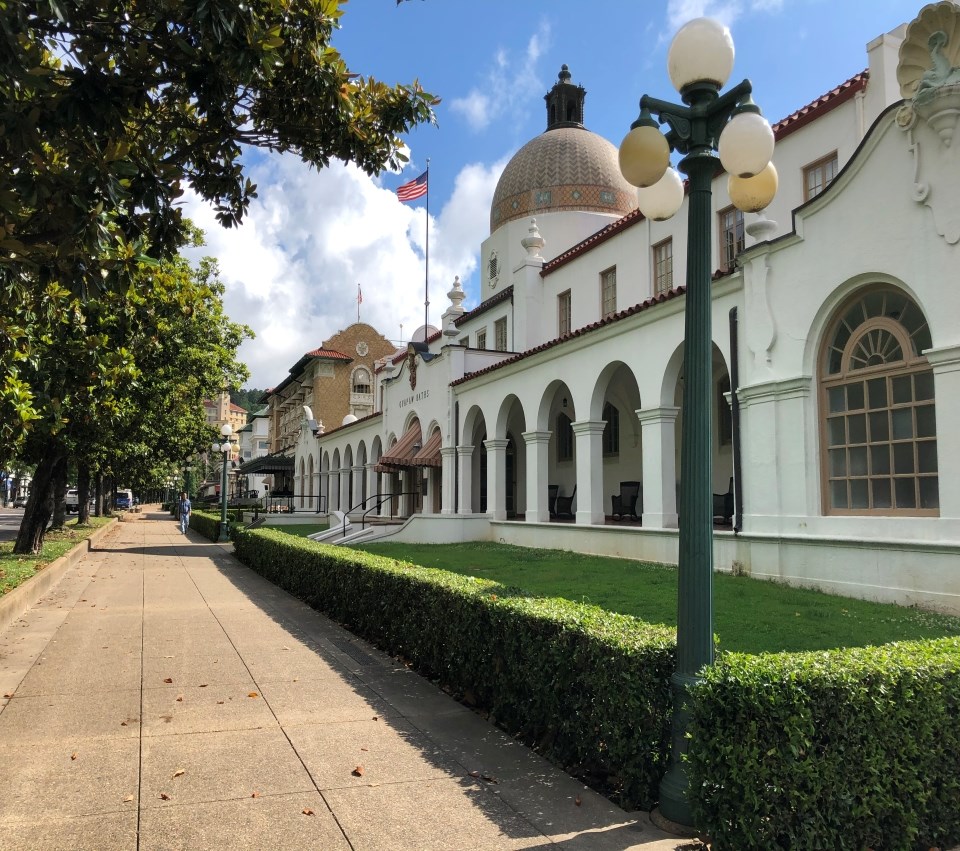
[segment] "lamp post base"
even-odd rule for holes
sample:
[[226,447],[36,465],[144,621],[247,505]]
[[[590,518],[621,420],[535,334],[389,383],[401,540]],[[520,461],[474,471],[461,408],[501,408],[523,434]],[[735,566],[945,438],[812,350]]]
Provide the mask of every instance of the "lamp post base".
[[230,542],[229,529],[229,524],[225,522],[221,522],[219,528],[219,533],[217,541],[219,543]]
[[660,784],[660,800],[659,811],[662,818],[680,826],[693,828],[693,820],[688,800],[689,784],[686,766],[683,757],[688,747],[687,733],[690,715],[687,703],[689,689],[700,681],[699,677],[676,672],[671,676],[670,683],[673,699],[672,742],[669,767]]

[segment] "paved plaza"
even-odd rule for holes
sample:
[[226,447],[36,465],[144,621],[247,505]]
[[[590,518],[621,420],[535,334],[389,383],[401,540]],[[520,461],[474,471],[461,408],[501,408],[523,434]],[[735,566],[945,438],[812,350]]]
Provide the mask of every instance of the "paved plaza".
[[522,746],[425,680],[238,564],[228,547],[211,543],[191,532],[184,537],[168,514],[147,511],[115,525],[58,583],[0,634],[0,816],[4,850],[93,849],[307,849],[371,851],[558,848],[568,851],[669,851],[699,847],[699,843],[669,837],[654,828],[646,814],[624,812]]

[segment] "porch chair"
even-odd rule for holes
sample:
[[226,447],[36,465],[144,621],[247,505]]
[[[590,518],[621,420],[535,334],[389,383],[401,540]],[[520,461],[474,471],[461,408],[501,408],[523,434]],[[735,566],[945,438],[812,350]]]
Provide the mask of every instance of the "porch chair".
[[555,502],[555,517],[566,517],[573,518],[574,516],[572,509],[572,505],[575,498],[577,488],[575,484],[572,493],[568,496],[557,495]]
[[734,509],[733,477],[730,476],[727,493],[723,494],[713,493],[713,517],[714,523],[719,523],[725,525],[729,525],[732,521]]
[[548,485],[548,505],[549,517],[554,518],[556,515],[556,501],[559,491],[559,485]]
[[620,493],[611,495],[611,513],[614,518],[619,519],[629,516],[636,520],[640,519],[637,512],[638,502],[642,505],[640,498],[642,490],[642,483],[638,481],[620,481]]

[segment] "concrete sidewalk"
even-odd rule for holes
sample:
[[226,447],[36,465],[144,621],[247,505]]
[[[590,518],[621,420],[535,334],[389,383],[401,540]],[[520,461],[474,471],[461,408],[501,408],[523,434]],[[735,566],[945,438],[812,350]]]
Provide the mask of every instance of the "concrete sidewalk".
[[168,514],[153,513],[121,523],[50,592],[0,636],[0,826],[3,849],[307,849],[371,851],[561,848],[565,851],[668,851],[697,848],[700,844],[662,834],[643,813],[625,813],[514,741],[427,682],[235,562],[228,550],[193,535],[182,536]]

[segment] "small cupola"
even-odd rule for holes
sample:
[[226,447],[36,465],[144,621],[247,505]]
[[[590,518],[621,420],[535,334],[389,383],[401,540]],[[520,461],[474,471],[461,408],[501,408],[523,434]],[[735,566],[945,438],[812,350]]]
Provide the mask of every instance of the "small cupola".
[[584,117],[584,101],[586,93],[584,88],[571,82],[572,76],[567,65],[563,64],[558,75],[558,81],[545,96],[547,108],[547,130],[563,127],[583,127]]

